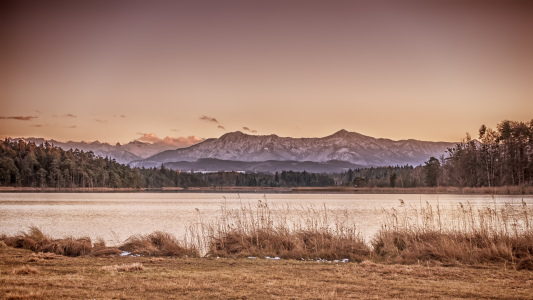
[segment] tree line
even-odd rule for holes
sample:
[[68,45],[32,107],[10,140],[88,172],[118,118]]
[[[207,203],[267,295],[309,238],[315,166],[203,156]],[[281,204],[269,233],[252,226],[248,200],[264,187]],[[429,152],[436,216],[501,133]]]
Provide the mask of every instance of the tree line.
[[433,157],[425,163],[424,169],[426,176],[426,185],[431,186],[441,185],[446,186],[473,187],[485,187],[527,185],[533,185],[533,119],[529,123],[505,120],[498,124],[495,130],[482,125],[479,130],[479,139],[474,141],[468,133],[464,140],[451,149],[439,160]]
[[162,165],[157,168],[134,168],[118,163],[113,159],[97,156],[91,151],[86,152],[76,149],[64,150],[46,142],[40,145],[22,140],[16,141],[5,140],[0,143],[0,186],[30,187],[71,188],[81,187],[86,188],[108,187],[113,188],[206,187],[213,186],[304,187],[346,186],[365,187],[403,187],[407,188],[441,186],[468,187],[487,187],[513,185],[533,185],[533,120],[529,123],[504,120],[498,124],[495,130],[482,125],[479,131],[479,140],[472,139],[469,135],[460,143],[449,149],[440,158],[430,157],[423,165],[415,166],[410,165],[351,169],[341,173],[327,174],[319,174],[306,172],[284,171],[273,174],[246,172],[187,173],[169,169]]
[[305,172],[284,171],[278,174],[247,173],[231,172],[203,173],[187,173],[169,169],[162,165],[158,168],[134,168],[118,163],[112,158],[97,156],[91,151],[84,152],[77,149],[64,150],[47,142],[37,145],[33,142],[27,142],[23,140],[13,141],[6,139],[0,143],[0,186],[25,187],[68,188],[146,188],[179,187],[240,186],[295,187],[320,186],[328,186],[336,184],[332,178],[325,174],[317,174]]
[[180,173],[163,168],[134,168],[118,163],[112,158],[97,156],[91,151],[84,152],[77,149],[64,150],[60,147],[56,147],[47,142],[37,145],[33,142],[27,142],[23,140],[13,141],[6,139],[0,143],[0,186],[28,187],[67,188],[132,188],[136,189],[143,188],[157,188],[165,186],[178,186],[182,187],[197,186],[205,186],[209,184],[194,174]]

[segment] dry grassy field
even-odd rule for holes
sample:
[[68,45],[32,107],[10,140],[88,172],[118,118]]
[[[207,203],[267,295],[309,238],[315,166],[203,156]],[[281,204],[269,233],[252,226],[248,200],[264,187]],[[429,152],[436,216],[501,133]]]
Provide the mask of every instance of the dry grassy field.
[[5,299],[242,299],[342,299],[350,298],[365,299],[459,299],[467,298],[500,299],[531,299],[533,292],[533,272],[500,266],[474,266],[460,265],[445,267],[438,263],[406,265],[375,264],[369,261],[344,263],[286,260],[210,258],[142,257],[120,257],[116,256],[98,257],[89,256],[69,257],[50,254],[36,254],[28,250],[5,247],[0,250],[0,298]]

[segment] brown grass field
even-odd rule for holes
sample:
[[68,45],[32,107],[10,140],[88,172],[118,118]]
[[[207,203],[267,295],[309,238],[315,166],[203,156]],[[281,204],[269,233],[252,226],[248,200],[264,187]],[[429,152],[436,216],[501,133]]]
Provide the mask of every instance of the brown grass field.
[[334,263],[292,260],[240,259],[223,258],[129,257],[107,256],[103,257],[83,256],[76,257],[36,255],[29,250],[6,247],[0,249],[0,298],[5,299],[345,299],[349,298],[368,299],[531,299],[533,292],[533,272],[517,270],[503,266],[475,266],[461,265],[445,267],[437,263],[405,265],[376,264],[368,261],[360,263]]

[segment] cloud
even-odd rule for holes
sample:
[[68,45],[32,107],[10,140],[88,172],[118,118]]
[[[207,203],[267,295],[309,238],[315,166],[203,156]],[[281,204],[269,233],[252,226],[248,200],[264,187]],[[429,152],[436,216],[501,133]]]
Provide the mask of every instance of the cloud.
[[179,132],[178,131],[177,129],[171,129],[171,131],[175,132]]
[[65,117],[77,118],[77,116],[73,114],[69,114],[71,113],[67,114],[66,113]]
[[162,139],[158,137],[155,133],[137,133],[142,135],[137,141],[152,143],[161,143],[175,146],[179,148],[183,147],[187,147],[198,143],[204,141],[204,139],[196,136],[180,137],[170,137],[168,136]]
[[161,141],[161,139],[154,133],[137,133],[142,135],[143,136],[139,138],[136,140],[150,143],[153,143]]
[[254,130],[247,127],[242,127],[243,130],[253,133],[257,133],[257,130]]
[[66,127],[72,129],[78,127],[75,125],[70,126]]
[[29,121],[33,119],[37,118],[39,117],[33,116],[7,116],[9,117],[0,116],[0,119],[11,119],[23,121]]
[[127,117],[126,116],[122,114],[118,115],[113,115],[113,117],[117,117],[118,119],[118,117],[123,118]]
[[97,119],[95,119],[95,121],[101,123],[105,123],[103,124],[107,123],[107,120]]
[[204,120],[210,122],[218,123],[218,120],[216,118],[210,117],[203,115],[204,116],[200,117],[200,120]]
[[31,125],[31,127],[38,127],[39,128],[44,126],[45,125],[36,124],[35,125]]
[[219,125],[219,126],[216,127],[223,130],[225,130],[227,129],[223,126]]
[[163,143],[176,146],[177,147],[187,147],[196,144],[205,140],[205,139],[196,136],[180,137],[168,137],[168,136],[163,139],[162,140]]

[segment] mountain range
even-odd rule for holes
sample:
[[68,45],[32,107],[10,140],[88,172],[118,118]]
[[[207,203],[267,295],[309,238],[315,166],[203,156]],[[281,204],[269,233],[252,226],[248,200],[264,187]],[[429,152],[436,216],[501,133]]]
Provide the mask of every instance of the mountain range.
[[[382,138],[376,138],[345,130],[341,130],[331,135],[320,138],[303,138],[281,137],[274,135],[249,135],[239,131],[227,133],[218,138],[211,138],[189,147],[175,149],[175,146],[161,142],[149,143],[134,141],[124,145],[95,142],[62,142],[51,140],[47,142],[65,149],[79,149],[85,151],[93,151],[96,155],[113,158],[119,163],[128,164],[133,167],[158,167],[164,164],[167,168],[205,172],[214,171],[241,171],[272,172],[286,170],[316,172],[341,172],[351,168],[404,165],[421,165],[432,156],[439,157],[449,148],[453,147],[455,143],[422,141],[412,139],[396,141]],[[25,138],[24,140],[41,144],[46,141],[41,138]]]
[[217,139],[208,139],[190,147],[164,151],[144,159],[130,162],[132,166],[154,167],[162,164],[174,168],[199,171],[239,170],[246,171],[263,171],[298,170],[302,168],[308,171],[315,169],[324,172],[335,172],[357,167],[364,167],[398,165],[419,165],[426,161],[432,156],[439,157],[444,154],[447,148],[453,147],[455,143],[419,141],[411,139],[395,141],[389,139],[375,138],[357,133],[341,130],[331,135],[321,138],[302,138],[280,137],[276,135],[249,135],[238,131],[225,134]]

